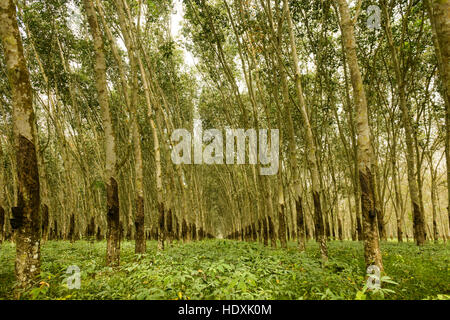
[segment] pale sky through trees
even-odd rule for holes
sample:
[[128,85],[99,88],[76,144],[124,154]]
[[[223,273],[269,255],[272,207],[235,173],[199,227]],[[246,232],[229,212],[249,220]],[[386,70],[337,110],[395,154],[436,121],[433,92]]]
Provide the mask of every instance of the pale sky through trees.
[[[183,7],[182,0],[173,0],[174,5],[173,10],[171,17],[171,32],[173,40],[179,43],[185,42],[186,41],[185,37],[181,33],[184,12]],[[185,59],[185,63],[190,67],[194,67],[196,62],[195,58],[191,52],[187,50],[183,44],[180,45],[183,51]]]

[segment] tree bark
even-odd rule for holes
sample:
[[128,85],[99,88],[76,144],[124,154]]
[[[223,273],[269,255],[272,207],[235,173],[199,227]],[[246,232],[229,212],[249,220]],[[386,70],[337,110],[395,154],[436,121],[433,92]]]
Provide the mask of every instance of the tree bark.
[[0,203],[0,245],[3,241],[4,237],[4,229],[5,215],[5,211],[3,207]]
[[40,246],[41,226],[39,204],[40,206],[40,194],[37,151],[36,121],[32,103],[32,90],[29,73],[23,51],[23,47],[17,22],[15,3],[11,0],[0,0],[0,36],[2,40],[9,83],[12,91],[13,117],[13,128],[16,157],[17,197],[17,207],[12,208],[11,226],[15,230],[16,250],[15,272],[20,288],[28,287],[40,273]]
[[279,221],[278,226],[278,235],[280,242],[282,248],[287,248],[286,231],[286,221],[285,217],[286,205],[284,197],[283,184],[281,174],[281,169],[280,171],[278,185],[278,217]]
[[94,66],[96,86],[98,96],[98,100],[101,110],[102,119],[105,136],[105,148],[106,160],[105,179],[107,195],[107,254],[106,259],[107,265],[116,266],[120,264],[120,225],[118,184],[116,178],[116,167],[117,163],[116,146],[116,141],[112,124],[111,113],[108,97],[108,93],[106,75],[106,65],[103,40],[98,23],[97,16],[92,0],[83,0],[85,10],[94,44],[95,58],[95,62]]
[[71,214],[69,221],[69,230],[68,237],[71,243],[73,243],[75,240],[75,218],[74,214]]
[[48,207],[45,203],[42,207],[42,239],[43,241],[47,241],[48,240],[49,224],[49,212]]
[[[139,128],[137,109],[138,91],[138,71],[137,60],[135,51],[136,49],[130,35],[131,28],[127,22],[123,6],[121,0],[116,0],[116,3],[118,11],[119,22],[125,45],[127,49],[130,65],[131,76],[130,85],[125,85],[127,92],[125,93],[125,97],[128,101],[130,112],[132,119],[132,127],[131,131],[134,148],[135,170],[135,203],[136,207],[135,226],[136,230],[135,241],[135,253],[146,253],[145,224],[145,205],[143,177],[143,164],[141,142],[141,136]],[[129,92],[129,87],[131,87],[131,92]]]
[[6,235],[6,231],[4,227],[5,225],[6,213],[5,215],[4,202],[5,187],[4,178],[4,174],[3,155],[4,157],[1,140],[0,143],[0,245],[4,239]]
[[340,17],[342,28],[342,34],[346,56],[348,60],[353,90],[354,103],[356,108],[358,159],[358,167],[361,190],[361,205],[363,222],[365,261],[367,266],[374,264],[383,270],[382,258],[379,246],[379,242],[376,218],[375,203],[374,193],[372,179],[374,178],[371,171],[372,147],[370,143],[370,132],[367,109],[367,103],[361,75],[356,54],[356,45],[354,33],[354,27],[350,17],[348,5],[346,0],[338,0]]
[[447,212],[450,232],[450,183],[448,183],[450,180],[450,0],[424,0],[427,7],[433,31],[433,40],[438,63],[440,77],[441,79],[441,93],[445,102],[446,109],[445,114],[445,126],[446,130],[445,141],[445,149],[447,173],[447,191],[448,197]]

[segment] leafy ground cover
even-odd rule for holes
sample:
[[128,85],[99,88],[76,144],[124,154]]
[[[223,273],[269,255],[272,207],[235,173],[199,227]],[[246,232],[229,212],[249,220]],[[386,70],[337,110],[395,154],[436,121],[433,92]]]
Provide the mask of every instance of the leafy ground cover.
[[[382,279],[381,289],[375,292],[365,289],[365,272],[362,242],[329,242],[330,261],[321,266],[317,245],[310,241],[306,253],[297,252],[295,243],[290,243],[288,250],[267,248],[258,243],[251,243],[223,240],[208,240],[199,242],[172,245],[163,252],[156,252],[156,242],[148,242],[148,254],[138,256],[134,254],[134,242],[122,242],[121,247],[121,266],[116,268],[105,267],[105,242],[95,242],[79,241],[72,244],[64,241],[51,241],[42,246],[42,270],[38,285],[34,288],[21,293],[21,299],[450,299],[450,250],[447,244],[428,244],[420,249],[412,243],[382,242],[382,252],[386,274]],[[14,265],[15,247],[9,243],[3,243],[0,249],[0,299],[13,299]],[[81,271],[81,289],[68,289],[66,269],[73,264]]]

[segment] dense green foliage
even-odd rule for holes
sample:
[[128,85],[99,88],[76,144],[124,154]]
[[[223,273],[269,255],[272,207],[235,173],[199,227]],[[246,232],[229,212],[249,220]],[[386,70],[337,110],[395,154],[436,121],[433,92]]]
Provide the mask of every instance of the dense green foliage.
[[[448,299],[450,292],[450,250],[446,244],[429,244],[420,249],[412,243],[382,243],[382,251],[386,274],[379,293],[364,291],[365,276],[362,242],[330,242],[330,260],[325,266],[321,266],[317,243],[310,242],[306,253],[299,253],[292,242],[287,250],[266,248],[259,244],[222,240],[209,240],[172,246],[162,253],[156,251],[156,242],[148,242],[148,254],[139,256],[134,255],[134,242],[122,242],[121,265],[117,270],[104,266],[105,242],[92,243],[81,241],[72,244],[61,241],[51,241],[42,246],[42,268],[39,286],[22,294],[22,299],[384,299]],[[12,287],[14,283],[14,246],[4,242],[0,251],[0,299],[12,299]],[[67,289],[66,270],[71,265],[77,265],[81,271],[81,289]]]

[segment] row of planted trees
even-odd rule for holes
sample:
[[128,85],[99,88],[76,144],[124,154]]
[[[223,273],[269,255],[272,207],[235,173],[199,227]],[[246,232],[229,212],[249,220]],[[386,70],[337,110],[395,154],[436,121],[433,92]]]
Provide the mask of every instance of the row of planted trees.
[[[166,24],[170,12],[168,2],[149,3],[118,1],[107,2],[93,1],[73,2],[69,1],[27,2],[2,1],[3,72],[7,75],[2,84],[2,181],[2,221],[10,222],[1,226],[1,239],[13,238],[17,248],[16,271],[19,282],[26,287],[39,272],[40,239],[76,239],[87,237],[107,240],[107,264],[119,265],[120,241],[123,237],[136,239],[136,253],[146,252],[146,238],[157,238],[162,250],[165,240],[174,238],[191,239],[211,237],[204,228],[205,218],[196,218],[192,207],[199,207],[199,199],[187,185],[198,178],[196,172],[171,165],[168,138],[175,124],[182,127],[189,121],[192,105],[188,95],[193,89],[191,76],[186,73],[178,73],[180,62],[175,59],[176,51],[171,44]],[[151,165],[144,169],[144,162]]]
[[[265,238],[278,238],[282,246],[286,246],[286,231],[297,238],[300,251],[305,248],[305,234],[313,235],[320,244],[322,258],[327,258],[327,237],[344,238],[345,229],[349,231],[351,238],[364,240],[366,263],[382,266],[378,239],[413,237],[418,245],[423,245],[427,238],[437,240],[448,236],[448,212],[438,199],[449,192],[442,158],[448,159],[448,106],[446,94],[448,56],[448,4],[435,2],[416,3],[409,1],[377,1],[379,27],[369,28],[368,20],[372,18],[367,4],[359,2],[350,10],[346,1],[297,2],[261,1],[219,1],[212,5],[202,1],[187,1],[188,32],[193,43],[193,50],[200,59],[198,68],[204,79],[209,77],[211,91],[219,90],[221,102],[217,104],[214,94],[205,90],[202,96],[205,101],[203,116],[213,128],[240,125],[259,128],[283,128],[280,170],[277,177],[256,177],[252,169],[244,169],[240,174],[248,176],[247,180],[236,179],[240,191],[255,186],[233,216],[229,238],[253,238],[261,229]],[[233,115],[231,105],[241,106],[241,111]],[[226,113],[219,119],[217,113]]]
[[[286,247],[288,240],[296,240],[300,251],[306,250],[306,239],[317,239],[323,261],[328,259],[328,239],[364,240],[366,264],[382,265],[378,239],[396,238],[399,242],[412,237],[418,245],[449,236],[450,215],[448,209],[449,127],[449,1],[377,1],[379,26],[369,27],[369,4],[358,1],[350,8],[347,1],[229,0],[185,0],[182,43],[196,58],[192,66],[185,63],[180,44],[171,32],[172,1],[80,0],[20,1],[0,0],[2,51],[0,93],[1,112],[0,123],[0,239],[13,239],[17,247],[16,273],[21,286],[28,286],[39,272],[41,239],[107,239],[106,261],[110,265],[120,264],[120,241],[134,238],[136,254],[146,252],[146,239],[156,239],[161,250],[167,241],[224,237]],[[176,165],[171,161],[172,133],[177,127],[195,131],[194,121],[205,128],[280,129],[280,154],[277,175],[260,176],[260,165]]]

